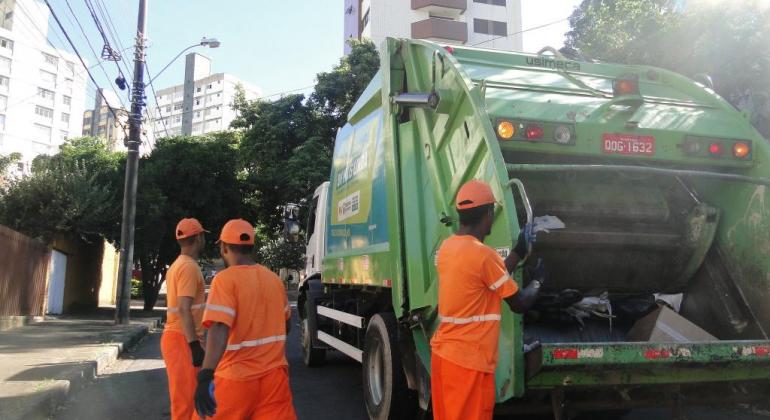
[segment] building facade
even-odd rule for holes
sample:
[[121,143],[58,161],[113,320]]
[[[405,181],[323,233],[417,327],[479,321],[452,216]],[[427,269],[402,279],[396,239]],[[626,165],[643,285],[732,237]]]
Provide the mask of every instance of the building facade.
[[82,130],[82,135],[101,138],[105,140],[110,151],[126,151],[127,149],[124,143],[125,138],[128,136],[128,111],[118,104],[117,97],[113,100],[109,99],[115,95],[111,92],[100,89],[95,96],[94,108],[90,110],[86,110],[83,115]]
[[246,99],[253,100],[261,95],[260,89],[227,73],[211,74],[211,59],[196,53],[186,55],[185,76],[183,84],[157,90],[157,105],[152,109],[153,117],[153,130],[156,137],[183,135],[198,135],[227,130],[237,113],[231,107],[239,86],[244,90]]
[[28,173],[33,157],[42,154],[54,154],[67,138],[81,136],[81,125],[85,99],[87,73],[76,56],[66,51],[50,46],[48,40],[49,13],[44,3],[37,0],[0,0],[0,154],[21,153],[22,159],[12,171],[17,174]]
[[482,48],[522,51],[522,35],[521,0],[345,0],[344,30],[345,54],[350,52],[349,39],[371,39],[379,48],[386,37],[425,39],[441,43],[474,46]]

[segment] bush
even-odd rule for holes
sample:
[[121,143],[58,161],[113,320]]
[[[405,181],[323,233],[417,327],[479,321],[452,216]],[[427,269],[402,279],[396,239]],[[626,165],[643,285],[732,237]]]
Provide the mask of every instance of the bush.
[[131,295],[130,295],[132,299],[137,299],[142,297],[142,282],[140,279],[132,278],[131,281]]

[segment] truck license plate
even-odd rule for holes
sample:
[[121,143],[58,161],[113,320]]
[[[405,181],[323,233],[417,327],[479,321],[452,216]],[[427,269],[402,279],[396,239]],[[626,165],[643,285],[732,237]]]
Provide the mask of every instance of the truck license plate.
[[655,153],[655,138],[652,136],[644,136],[625,134],[604,133],[602,137],[602,148],[604,153],[610,154],[633,155],[638,155],[653,156]]

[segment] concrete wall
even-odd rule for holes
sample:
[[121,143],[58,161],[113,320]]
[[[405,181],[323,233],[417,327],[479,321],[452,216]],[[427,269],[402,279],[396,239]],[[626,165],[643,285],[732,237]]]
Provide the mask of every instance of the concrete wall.
[[98,299],[99,306],[103,306],[114,305],[116,301],[116,295],[118,282],[119,262],[120,253],[113,245],[105,241],[103,245],[104,248],[101,269],[101,279],[99,288]]

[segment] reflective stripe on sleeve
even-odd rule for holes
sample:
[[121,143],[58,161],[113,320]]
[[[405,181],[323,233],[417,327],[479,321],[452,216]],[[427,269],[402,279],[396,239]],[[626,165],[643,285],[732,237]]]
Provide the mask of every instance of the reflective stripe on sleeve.
[[244,341],[240,343],[227,345],[226,350],[231,351],[239,350],[246,347],[255,347],[272,343],[285,341],[286,337],[285,335],[279,335],[277,336],[272,336],[254,340]]
[[510,279],[511,279],[510,275],[506,274],[496,281],[496,282],[489,286],[489,289],[493,291],[501,287],[504,283]]
[[[201,309],[205,309],[206,305],[207,304],[193,304],[195,305],[191,305],[191,310]],[[175,313],[179,312],[179,308],[177,307],[169,307],[168,309],[167,307],[167,312],[170,312]]]
[[233,309],[229,307],[218,305],[210,304],[206,304],[206,309],[210,311],[217,311],[226,313],[234,317],[236,316],[236,311]]
[[445,323],[449,323],[461,325],[477,322],[496,321],[501,321],[501,314],[484,314],[465,318],[440,316],[440,322]]

